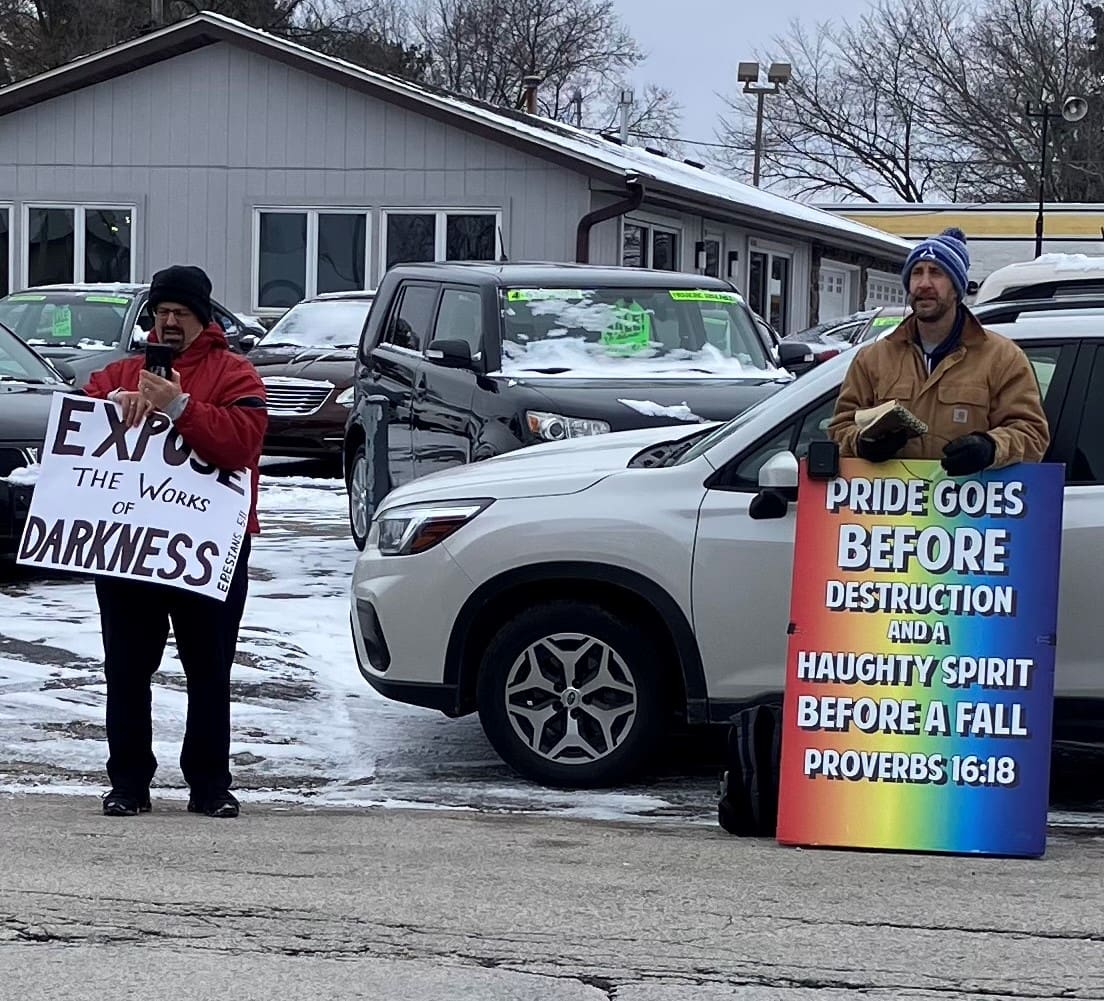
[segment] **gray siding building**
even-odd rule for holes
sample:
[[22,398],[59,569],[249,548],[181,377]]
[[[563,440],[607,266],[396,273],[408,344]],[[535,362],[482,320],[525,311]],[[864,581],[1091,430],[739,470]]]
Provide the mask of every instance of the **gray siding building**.
[[786,333],[820,317],[846,313],[869,299],[869,282],[892,280],[910,244],[880,230],[745,185],[700,167],[508,109],[495,108],[344,63],[222,17],[205,13],[0,91],[0,292],[61,281],[143,281],[173,261],[200,264],[211,274],[219,299],[242,312],[274,316],[307,295],[375,285],[387,267],[402,261],[459,259],[576,260],[706,273],[734,279],[757,311]]

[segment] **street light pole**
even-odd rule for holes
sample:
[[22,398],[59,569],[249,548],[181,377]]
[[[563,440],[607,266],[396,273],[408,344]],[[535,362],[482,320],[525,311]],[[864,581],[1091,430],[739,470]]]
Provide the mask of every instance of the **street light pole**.
[[739,62],[737,72],[737,81],[744,84],[743,89],[745,93],[754,93],[757,99],[756,122],[756,132],[753,169],[753,184],[759,187],[761,172],[761,162],[763,139],[764,99],[767,94],[776,94],[791,78],[791,66],[786,63],[771,63],[767,71],[767,85],[759,84],[760,68],[758,62]]
[[1065,99],[1060,112],[1052,110],[1050,96],[1045,94],[1038,111],[1034,111],[1031,102],[1026,105],[1025,114],[1029,119],[1036,118],[1041,120],[1038,184],[1038,207],[1035,225],[1035,258],[1041,257],[1043,243],[1045,194],[1049,124],[1051,120],[1062,121],[1072,124],[1079,122],[1086,116],[1088,108],[1087,102],[1081,97],[1073,96]]
[[761,89],[757,93],[756,133],[753,172],[753,186],[759,187],[760,181],[764,107],[765,91]]
[[1041,257],[1042,253],[1044,226],[1044,208],[1048,127],[1051,116],[1050,110],[1045,107],[1041,117],[1042,122],[1040,148],[1040,158],[1038,184],[1038,208],[1035,226],[1035,258]]

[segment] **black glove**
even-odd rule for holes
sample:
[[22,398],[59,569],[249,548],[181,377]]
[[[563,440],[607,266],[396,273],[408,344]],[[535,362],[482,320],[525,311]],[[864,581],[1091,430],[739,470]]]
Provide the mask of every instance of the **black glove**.
[[940,463],[950,476],[962,476],[979,472],[989,467],[995,459],[996,444],[988,434],[976,433],[962,436],[948,443],[943,449],[944,457]]
[[873,439],[864,438],[860,433],[856,441],[855,449],[857,456],[867,461],[875,463],[881,463],[893,458],[906,443],[909,439],[908,432],[901,430],[883,435]]

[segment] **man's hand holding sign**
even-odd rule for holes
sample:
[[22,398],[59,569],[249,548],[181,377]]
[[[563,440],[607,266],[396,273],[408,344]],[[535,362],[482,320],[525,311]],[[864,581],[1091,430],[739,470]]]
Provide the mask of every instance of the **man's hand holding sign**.
[[263,382],[249,361],[229,351],[223,330],[212,322],[211,282],[198,267],[173,266],[153,275],[148,306],[155,321],[147,356],[127,358],[93,374],[82,397],[64,396],[55,400],[44,459],[20,553],[21,563],[95,573],[105,652],[110,791],[104,802],[104,814],[126,817],[149,809],[149,789],[157,764],[152,752],[150,679],[160,664],[171,625],[188,683],[188,717],[180,764],[191,791],[189,809],[218,817],[236,817],[239,805],[229,790],[230,674],[247,589],[250,536],[259,531],[256,511],[257,471],[267,420]]
[[778,838],[785,843],[1024,855],[1042,854],[1045,842],[1063,477],[1061,467],[1039,465],[1050,443],[1048,426],[1032,367],[1018,345],[983,328],[962,303],[969,261],[962,232],[953,229],[919,244],[910,254],[902,277],[914,311],[892,334],[858,351],[846,376],[828,432],[844,457],[837,476],[814,481],[803,468],[799,497],[784,716]]

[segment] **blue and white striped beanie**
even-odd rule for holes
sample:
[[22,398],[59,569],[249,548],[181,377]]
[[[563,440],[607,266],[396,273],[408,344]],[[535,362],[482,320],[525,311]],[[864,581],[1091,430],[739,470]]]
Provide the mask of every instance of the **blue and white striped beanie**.
[[950,227],[937,236],[930,237],[917,245],[910,253],[903,268],[902,279],[905,290],[909,290],[911,272],[914,266],[921,261],[932,261],[946,273],[954,285],[960,300],[964,298],[966,291],[970,261],[966,236],[962,230],[956,227]]

